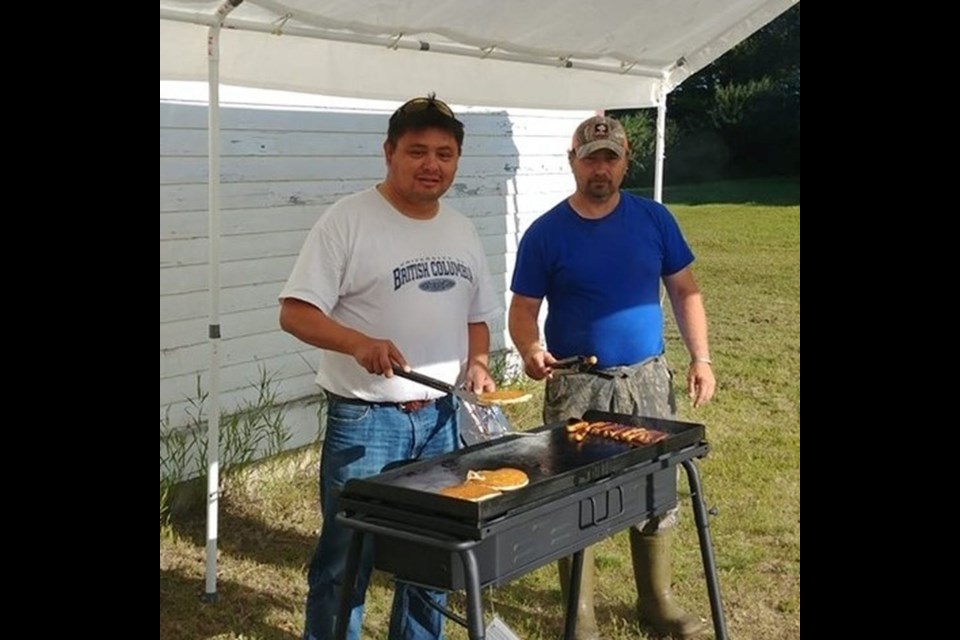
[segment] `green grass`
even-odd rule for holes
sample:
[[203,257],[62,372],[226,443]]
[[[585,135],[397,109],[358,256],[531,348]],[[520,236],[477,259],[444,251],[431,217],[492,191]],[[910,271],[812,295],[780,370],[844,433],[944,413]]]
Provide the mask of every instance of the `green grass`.
[[[756,179],[695,184],[665,184],[664,189],[664,201],[671,206],[683,204],[695,205],[700,204],[756,204],[782,206],[800,205],[800,179],[780,179],[760,178]],[[653,197],[653,188],[637,188],[630,191],[646,197]]]
[[[695,411],[683,396],[680,418],[705,423],[712,453],[699,463],[707,505],[720,511],[710,522],[729,634],[739,640],[800,639],[800,223],[798,182],[683,186],[683,198],[666,196],[698,258],[694,268],[706,300],[718,391],[713,403]],[[317,527],[316,449],[308,449],[268,464],[264,473],[248,472],[228,480],[221,504],[218,604],[203,604],[204,526],[202,514],[160,529],[160,638],[170,640],[203,638],[285,640],[299,637],[305,593],[304,570],[314,546]],[[555,639],[562,636],[562,612],[555,567],[549,565],[484,594],[485,611],[499,615],[525,640]],[[631,564],[625,532],[598,545],[597,613],[604,639],[615,640],[648,638],[635,622]],[[709,620],[709,608],[689,502],[683,508],[675,560],[675,592],[688,609]],[[384,638],[391,593],[387,577],[377,574],[368,594],[364,638]],[[512,423],[519,428],[538,426],[542,386],[534,383],[535,401],[509,408]],[[680,373],[687,360],[675,329],[668,326],[668,355]],[[465,640],[466,632],[452,623],[446,626],[450,640]],[[731,194],[740,194],[742,204],[728,203]]]

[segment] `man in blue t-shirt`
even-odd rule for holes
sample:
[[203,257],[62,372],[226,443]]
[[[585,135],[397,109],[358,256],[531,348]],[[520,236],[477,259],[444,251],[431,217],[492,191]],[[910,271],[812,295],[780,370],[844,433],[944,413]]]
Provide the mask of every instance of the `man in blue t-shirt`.
[[[521,239],[511,287],[513,294],[509,314],[509,331],[529,376],[536,380],[547,378],[543,417],[545,425],[580,416],[589,409],[672,419],[676,410],[670,373],[665,360],[660,288],[663,283],[691,361],[685,379],[695,408],[709,402],[716,387],[709,354],[706,316],[702,298],[690,267],[694,257],[672,215],[663,205],[619,190],[628,166],[628,142],[623,126],[613,119],[597,115],[578,125],[568,157],[577,185],[576,192],[536,220]],[[630,536],[641,618],[663,634],[687,639],[700,631],[700,620],[682,611],[671,595],[670,549],[677,509],[631,528]],[[576,640],[599,638],[593,610],[593,552],[586,549]],[[554,376],[552,366],[559,358],[596,355],[597,368]],[[544,327],[545,347],[541,341],[538,317],[544,299],[549,308]],[[568,589],[569,559],[559,567],[564,591]]]

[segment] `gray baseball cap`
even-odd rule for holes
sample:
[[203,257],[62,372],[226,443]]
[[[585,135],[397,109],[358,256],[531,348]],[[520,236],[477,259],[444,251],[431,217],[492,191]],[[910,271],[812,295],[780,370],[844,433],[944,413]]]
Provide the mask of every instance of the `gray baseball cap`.
[[629,148],[629,144],[626,133],[622,125],[615,119],[603,116],[594,116],[581,123],[577,128],[573,136],[572,149],[576,154],[577,158],[583,158],[599,149],[608,149],[612,151],[619,157],[623,157]]

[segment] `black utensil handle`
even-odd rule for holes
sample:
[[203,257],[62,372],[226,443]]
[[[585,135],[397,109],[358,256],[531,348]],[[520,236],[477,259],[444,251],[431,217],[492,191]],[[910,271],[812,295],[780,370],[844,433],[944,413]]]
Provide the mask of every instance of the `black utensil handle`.
[[561,369],[577,367],[585,365],[591,367],[596,364],[597,360],[595,356],[585,356],[579,355],[558,360],[549,366],[553,369]]
[[451,385],[437,379],[411,371],[404,371],[401,367],[393,366],[393,372],[397,375],[427,386],[450,394],[454,393],[454,387]]
[[549,366],[554,369],[570,367],[576,365],[580,364],[584,360],[584,356],[571,356],[573,357],[564,358],[556,361]]

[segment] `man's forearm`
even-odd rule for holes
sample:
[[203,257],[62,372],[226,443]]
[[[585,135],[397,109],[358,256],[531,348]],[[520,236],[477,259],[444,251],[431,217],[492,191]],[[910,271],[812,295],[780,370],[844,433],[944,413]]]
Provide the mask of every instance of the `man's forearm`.
[[689,353],[692,362],[710,362],[710,356],[706,314],[701,293],[692,272],[689,267],[664,279],[664,284],[668,294],[680,334]]
[[710,356],[707,320],[702,296],[699,292],[685,295],[673,302],[673,308],[679,331],[690,356],[692,362],[710,362]]
[[352,355],[358,343],[367,337],[364,334],[340,324],[312,305],[300,300],[288,298],[282,302],[280,316],[280,325],[282,329],[304,342],[319,348]]
[[534,306],[531,301],[515,297],[510,306],[508,321],[508,327],[511,339],[521,358],[525,359],[533,351],[542,349],[540,341],[540,334],[537,319],[540,304]]
[[474,363],[479,363],[486,367],[489,363],[489,328],[485,322],[468,324],[468,365]]

